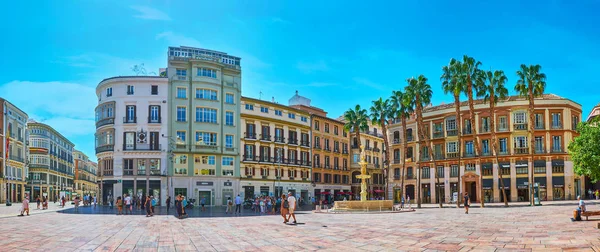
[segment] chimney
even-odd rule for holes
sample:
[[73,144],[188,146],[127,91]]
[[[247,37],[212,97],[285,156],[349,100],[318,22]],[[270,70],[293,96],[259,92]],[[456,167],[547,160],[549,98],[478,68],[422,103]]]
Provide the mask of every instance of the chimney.
[[275,103],[275,100],[273,95],[272,100],[272,102]]

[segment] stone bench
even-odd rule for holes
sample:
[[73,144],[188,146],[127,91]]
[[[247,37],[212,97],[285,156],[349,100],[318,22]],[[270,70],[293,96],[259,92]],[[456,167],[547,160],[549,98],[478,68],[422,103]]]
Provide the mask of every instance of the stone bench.
[[586,217],[586,221],[588,220],[589,216],[600,216],[600,211],[585,211],[587,212],[582,212],[581,215],[582,217]]

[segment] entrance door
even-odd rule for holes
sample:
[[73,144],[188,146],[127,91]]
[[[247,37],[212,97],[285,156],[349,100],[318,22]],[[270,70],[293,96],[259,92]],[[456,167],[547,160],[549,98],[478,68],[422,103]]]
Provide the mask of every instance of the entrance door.
[[153,150],[159,150],[159,136],[158,132],[150,132],[150,139],[149,137],[150,149]]
[[475,182],[471,182],[470,189],[469,198],[470,196],[471,201],[476,202],[478,198],[477,197],[477,191],[476,184]]
[[211,195],[211,191],[199,191],[199,195],[197,203],[198,201],[198,204],[203,197],[205,200],[205,205],[209,206],[213,205],[212,204],[211,198],[212,199]]
[[305,203],[310,202],[308,198],[308,191],[306,190],[301,190],[301,197]]
[[415,199],[415,186],[413,185],[407,185],[406,188],[406,192],[404,196],[408,195],[412,201],[413,200]]

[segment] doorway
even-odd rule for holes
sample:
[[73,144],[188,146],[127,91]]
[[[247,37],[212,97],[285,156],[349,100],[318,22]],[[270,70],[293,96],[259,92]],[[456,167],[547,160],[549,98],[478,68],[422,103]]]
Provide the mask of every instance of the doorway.
[[253,199],[254,197],[254,187],[252,186],[246,186],[242,187],[244,188],[244,195],[245,199]]
[[477,201],[477,191],[476,182],[465,182],[466,186],[466,191],[469,196],[470,200],[473,202]]
[[198,204],[203,197],[205,200],[205,205],[210,206],[212,205],[212,195],[211,191],[199,191],[198,194],[199,192],[198,202],[197,200]]

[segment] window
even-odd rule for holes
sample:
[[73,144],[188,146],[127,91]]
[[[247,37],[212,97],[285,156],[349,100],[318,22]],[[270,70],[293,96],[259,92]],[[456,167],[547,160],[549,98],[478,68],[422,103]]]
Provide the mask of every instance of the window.
[[132,105],[127,105],[126,108],[126,122],[135,122],[136,116],[136,106]]
[[213,78],[217,78],[217,71],[213,69],[203,68],[197,68],[197,76],[208,77]]
[[307,122],[307,117],[303,116],[301,116],[301,121],[303,122]]
[[216,109],[208,108],[196,108],[196,122],[211,123],[217,123],[217,111]]
[[186,88],[182,87],[177,87],[177,96],[175,97],[182,99],[186,99],[187,97],[187,92]]
[[225,166],[233,166],[234,164],[234,158],[232,157],[223,157],[222,160],[222,165]]
[[466,142],[465,143],[465,149],[466,155],[472,155],[474,154],[473,141],[468,141]]
[[106,90],[106,97],[111,97],[112,95],[112,87],[108,88]]
[[458,165],[451,165],[451,169],[450,174],[451,177],[458,177],[459,175],[459,169]]
[[151,105],[150,108],[150,119],[149,117],[150,122],[160,122],[160,117],[159,113],[160,109],[160,106],[156,105]]
[[508,152],[507,147],[507,138],[501,138],[499,141],[500,153],[506,154]]
[[320,130],[319,127],[319,121],[315,121],[314,129],[318,131]]
[[552,136],[552,144],[553,148],[552,151],[555,152],[562,152],[561,141],[561,136]]
[[158,86],[156,85],[152,85],[151,88],[151,95],[158,95]]
[[177,131],[176,133],[177,137],[177,140],[183,142],[187,141],[186,140],[186,132],[184,131]]
[[137,174],[140,175],[146,175],[146,160],[142,159],[140,159],[138,160],[137,169]]
[[230,104],[234,104],[234,95],[230,93],[228,93],[227,92],[226,97],[225,103]]
[[526,148],[528,147],[527,142],[527,137],[525,136],[519,136],[514,138],[515,143],[515,147],[518,148]]
[[123,159],[123,169],[124,175],[133,175],[133,166],[134,160],[132,159]]
[[262,113],[268,113],[269,111],[268,107],[264,107],[260,106],[262,107],[260,108]]
[[359,163],[360,161],[360,155],[358,154],[353,154],[353,162],[355,163]]
[[251,104],[245,104],[245,109],[248,110],[254,110],[254,106]]
[[523,124],[527,123],[526,115],[525,112],[516,112],[518,113],[514,113],[514,123],[517,124]]
[[275,115],[278,116],[282,116],[282,111],[280,110],[275,109]]
[[198,162],[204,165],[209,165],[214,166],[216,164],[215,159],[216,159],[215,156],[201,156],[200,160],[196,159],[196,161],[194,162],[198,163]]
[[196,138],[197,144],[201,144],[213,146],[216,146],[217,139],[217,135],[216,133],[202,132],[196,132]]
[[431,178],[430,177],[430,168],[428,167],[423,167],[422,170],[422,175],[421,177],[425,179]]
[[178,155],[180,156],[176,156],[175,161],[176,164],[187,164],[187,155]]
[[226,140],[225,138],[226,142],[225,140],[226,144],[226,148],[233,148],[233,135],[226,135]]
[[293,113],[288,113],[288,118],[293,119],[295,119],[295,114]]
[[186,77],[187,75],[187,70],[185,69],[176,69],[176,74],[177,76]]
[[235,125],[234,124],[233,121],[234,123],[234,117],[233,112],[227,111],[226,114],[226,125],[231,126]]
[[499,119],[499,123],[498,127],[499,131],[504,131],[508,129],[508,125],[507,118],[506,116],[500,116]]
[[544,129],[544,119],[542,114],[535,114],[535,122],[534,127],[537,129]]
[[577,116],[572,116],[572,125],[571,129],[574,130],[578,129],[577,128],[577,126],[580,121],[579,122],[579,117]]
[[561,113],[552,113],[552,128],[554,129],[558,129],[562,128],[562,127]]
[[186,107],[177,107],[177,116],[176,121],[181,122],[186,122]]
[[127,88],[127,95],[133,95],[134,93],[134,86],[130,85],[128,85]]
[[334,135],[338,135],[339,134],[338,130],[339,132],[338,126],[334,126]]
[[196,89],[196,97],[197,99],[214,100],[216,101],[217,99],[217,91],[208,89]]
[[450,142],[448,143],[447,144],[447,152],[450,153],[456,153],[457,151],[457,142]]
[[442,166],[438,166],[436,170],[437,174],[437,177],[440,178],[444,178],[444,167]]
[[535,152],[538,153],[542,153],[544,152],[543,143],[543,137],[539,136],[536,136],[534,140],[535,140]]
[[329,125],[330,124],[326,123],[324,125],[324,131],[327,133],[329,133]]
[[482,140],[482,152],[485,156],[485,154],[489,154],[490,153],[490,149],[489,142],[491,140]]
[[451,130],[455,130],[456,128],[456,120],[455,118],[451,118],[446,120],[446,130],[450,131]]
[[487,132],[491,131],[489,129],[489,119],[491,118],[487,117],[482,117],[482,123],[481,128],[482,132]]
[[468,171],[475,171],[476,169],[475,164],[473,163],[467,163],[465,167],[465,170]]

